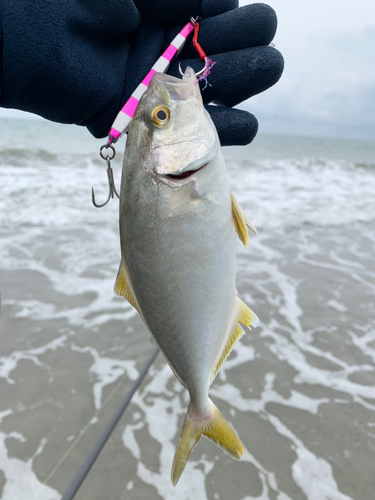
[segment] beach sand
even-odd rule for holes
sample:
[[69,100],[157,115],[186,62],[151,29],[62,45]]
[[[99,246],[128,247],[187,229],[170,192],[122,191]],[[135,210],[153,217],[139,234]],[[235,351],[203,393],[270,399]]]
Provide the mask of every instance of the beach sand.
[[[224,500],[373,500],[375,488],[375,199],[375,165],[371,163],[375,143],[351,142],[340,148],[340,141],[260,136],[254,146],[225,150],[232,189],[260,233],[252,236],[246,250],[238,243],[238,292],[261,319],[260,327],[248,332],[236,345],[211,388],[211,397],[239,434],[246,450],[245,461],[238,463],[204,438],[199,442],[176,489],[170,483],[171,463],[189,399],[160,354],[75,498],[79,500],[191,499]],[[105,197],[105,166],[96,159],[93,143],[83,143],[83,151],[77,152],[68,129],[54,125],[47,132],[59,131],[59,141],[12,149],[3,144],[0,162],[0,286],[2,302],[0,329],[0,498],[4,500],[56,500],[60,498],[155,347],[139,317],[126,302],[112,294],[119,261],[117,200],[100,211],[91,206],[90,191],[92,183],[101,197]],[[43,484],[89,422],[87,430],[46,484]],[[110,395],[105,408],[95,414]]]

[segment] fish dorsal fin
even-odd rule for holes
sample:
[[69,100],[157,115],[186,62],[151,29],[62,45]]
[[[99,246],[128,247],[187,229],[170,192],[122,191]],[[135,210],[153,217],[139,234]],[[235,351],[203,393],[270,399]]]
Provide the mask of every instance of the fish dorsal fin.
[[139,306],[134,294],[133,284],[132,283],[131,278],[125,264],[121,261],[115,284],[114,290],[116,294],[123,297],[140,313]]
[[247,217],[239,205],[233,193],[231,192],[232,213],[234,226],[238,235],[244,246],[247,246],[248,240],[248,234],[247,227],[256,234],[258,234],[256,229]]
[[240,325],[241,324],[251,329],[250,326],[256,327],[260,324],[259,320],[255,313],[240,299],[236,297],[234,314],[232,324],[230,328],[229,333],[226,339],[226,342],[215,366],[211,379],[211,383],[214,380],[222,365],[230,353],[237,340],[243,336],[244,331]]

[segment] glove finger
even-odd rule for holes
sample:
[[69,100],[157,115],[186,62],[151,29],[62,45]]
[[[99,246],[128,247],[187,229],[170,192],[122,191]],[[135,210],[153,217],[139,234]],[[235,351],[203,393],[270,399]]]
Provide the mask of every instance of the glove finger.
[[182,23],[186,24],[189,20],[190,16],[196,16],[201,14],[201,4],[200,0],[178,0],[180,1],[172,0],[136,0],[135,2],[136,6],[140,11],[143,16],[146,16],[163,25],[175,23]]
[[210,17],[218,15],[238,7],[238,0],[201,0],[201,13],[202,17]]
[[[282,73],[284,64],[281,54],[275,49],[266,45],[265,47],[256,47],[229,52],[212,56],[216,63],[211,72],[208,78],[209,84],[202,92],[203,101],[208,104],[214,100],[219,100],[226,106],[232,107],[274,85],[279,79]],[[197,72],[202,69],[202,61],[199,59],[189,59],[180,62],[183,72],[187,66],[191,66]],[[172,76],[180,77],[178,69],[178,63],[174,62],[169,72]],[[205,83],[201,81],[201,88],[204,89]]]
[[136,0],[135,4],[142,14],[155,20],[164,25],[175,23],[187,23],[190,17],[199,15],[203,17],[209,17],[214,16],[238,7],[238,0],[178,0]]
[[[275,11],[267,5],[263,4],[252,4],[222,14],[215,17],[201,20],[198,41],[207,55],[216,54],[257,46],[265,45],[269,45],[274,37],[277,27],[277,19]],[[180,55],[179,59],[197,57],[197,53],[190,39],[189,39]]]
[[213,121],[216,127],[219,137],[222,146],[245,145],[250,143],[254,138],[258,130],[258,122],[254,115],[242,110],[216,106],[206,105],[205,107],[210,114]]

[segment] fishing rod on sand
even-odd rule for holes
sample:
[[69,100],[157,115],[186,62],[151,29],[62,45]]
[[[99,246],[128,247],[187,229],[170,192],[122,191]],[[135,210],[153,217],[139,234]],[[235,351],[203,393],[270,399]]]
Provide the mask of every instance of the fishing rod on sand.
[[60,500],[72,500],[92,467],[123,414],[127,408],[134,394],[141,384],[151,366],[159,353],[159,348],[156,348],[139,375],[139,376],[114,414],[107,426],[87,457],[85,461],[68,487]]

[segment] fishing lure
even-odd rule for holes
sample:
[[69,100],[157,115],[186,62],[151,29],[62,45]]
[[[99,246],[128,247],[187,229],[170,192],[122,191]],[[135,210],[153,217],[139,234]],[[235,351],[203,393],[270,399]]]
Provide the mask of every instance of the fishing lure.
[[[208,84],[207,77],[215,63],[211,59],[207,57],[201,46],[198,42],[199,26],[198,18],[190,18],[190,20],[176,36],[172,41],[168,47],[155,63],[143,80],[137,87],[118,114],[111,127],[108,137],[107,143],[100,148],[100,155],[107,163],[107,174],[109,187],[109,191],[107,199],[104,203],[100,204],[96,202],[94,190],[92,187],[92,202],[95,207],[99,208],[103,207],[115,196],[119,198],[114,181],[113,172],[110,161],[115,157],[116,152],[113,146],[128,129],[132,120],[140,99],[148,87],[153,76],[156,72],[165,73],[169,68],[171,62],[180,52],[184,46],[189,35],[194,31],[192,42],[201,60],[205,62],[204,68],[196,74],[199,80],[205,80],[205,89]],[[180,74],[183,74],[180,66]]]

